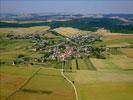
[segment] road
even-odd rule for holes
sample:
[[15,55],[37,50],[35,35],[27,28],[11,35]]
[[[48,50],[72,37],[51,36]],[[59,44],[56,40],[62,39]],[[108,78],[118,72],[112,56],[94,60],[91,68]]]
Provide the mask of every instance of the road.
[[78,98],[77,90],[75,86],[72,82],[72,81],[67,78],[64,74],[64,66],[62,62],[62,64],[61,75],[71,84],[74,89],[76,98],[76,100],[80,100]]

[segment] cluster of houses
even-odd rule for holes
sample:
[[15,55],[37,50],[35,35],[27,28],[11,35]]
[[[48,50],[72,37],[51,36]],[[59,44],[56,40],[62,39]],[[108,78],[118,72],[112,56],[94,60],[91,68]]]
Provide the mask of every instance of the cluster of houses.
[[42,63],[46,61],[52,61],[50,60],[60,61],[64,61],[69,59],[85,57],[91,57],[89,56],[94,55],[98,56],[102,54],[103,56],[103,52],[107,50],[107,48],[98,48],[93,45],[92,44],[96,41],[102,41],[102,37],[98,35],[76,35],[71,37],[67,37],[59,40],[47,39],[42,38],[41,35],[42,34],[33,34],[35,35],[28,34],[24,36],[12,35],[9,34],[7,37],[9,37],[11,39],[28,39],[35,40],[34,44],[31,48],[30,46],[30,51],[40,53],[38,52],[42,52],[42,56],[40,57],[31,58],[19,57],[18,58],[16,61],[13,61],[13,64],[21,62],[24,62],[29,60],[33,60],[35,62],[40,62]]
[[[68,38],[67,36],[66,41],[59,42],[55,42],[49,39],[47,40],[41,40],[34,45],[31,50],[34,51],[43,51],[45,55],[46,52],[48,54],[43,56],[43,57],[40,58],[43,60],[39,60],[41,59],[39,58],[38,57],[39,61],[43,62],[49,60],[55,60],[62,61],[73,58],[77,58],[86,56],[89,57],[92,53],[93,55],[94,49],[97,50],[93,45],[90,44],[96,41],[100,41],[102,40],[101,36],[95,35],[84,35],[82,36],[77,36],[70,38]],[[36,61],[38,61],[37,59],[36,57]],[[69,43],[68,41],[69,39]],[[73,43],[70,43],[71,42]]]

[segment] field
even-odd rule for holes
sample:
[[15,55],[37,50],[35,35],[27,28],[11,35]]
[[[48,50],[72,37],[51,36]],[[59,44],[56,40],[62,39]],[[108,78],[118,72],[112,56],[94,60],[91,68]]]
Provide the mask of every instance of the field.
[[46,31],[50,28],[46,26],[40,26],[42,27],[37,26],[36,27],[22,28],[0,28],[0,36],[4,36],[9,34],[12,35],[24,35],[31,34],[35,34],[41,32],[39,33],[44,32]]
[[[79,70],[75,70],[74,72],[70,73],[66,71],[65,74],[70,80],[74,81],[74,83],[77,89],[79,100],[132,100],[133,84],[133,75],[132,68],[133,63],[132,58],[130,58],[122,54],[117,54],[119,55],[113,55],[109,58],[108,59],[104,59],[90,58],[91,59],[86,58],[82,59],[78,59],[78,64]],[[87,65],[89,65],[89,68],[87,67]],[[71,62],[74,63],[74,60]],[[75,64],[71,66],[75,66]],[[94,69],[89,69],[90,68],[92,68]],[[88,64],[86,64],[87,61]],[[87,70],[82,70],[85,69]]]
[[133,58],[133,48],[121,48],[123,49],[119,50],[127,56]]
[[[19,54],[28,55],[33,54],[29,52],[28,53],[28,47],[30,47],[34,44],[29,40],[13,40],[5,39],[1,39],[0,42],[1,46],[0,44],[0,60],[3,61],[12,61],[16,59]],[[27,49],[25,49],[26,47]]]
[[76,36],[74,35],[78,36],[77,35],[85,34],[85,32],[82,32],[82,31],[75,28],[67,27],[62,27],[54,29],[54,31],[64,36],[70,37],[71,36]]
[[[132,95],[133,91],[133,51],[132,47],[133,43],[133,35],[129,35],[114,33],[112,33],[107,30],[100,29],[96,32],[84,31],[74,28],[68,27],[62,27],[54,29],[50,29],[50,27],[45,26],[41,27],[17,28],[0,28],[0,65],[1,63],[0,70],[0,99],[3,100],[7,99],[10,100],[26,100],[76,100],[75,93],[74,89],[68,80],[62,76],[61,71],[63,65],[64,69],[63,71],[67,78],[71,80],[77,90],[79,100],[131,100],[133,99]],[[51,49],[51,48],[61,44],[64,44],[60,46],[63,53],[64,46],[68,46],[68,40],[66,41],[67,37],[75,36],[83,34],[91,34],[96,34],[104,36],[103,42],[95,42],[94,45],[98,47],[105,45],[111,48],[118,48],[117,50],[111,51],[109,56],[105,59],[99,59],[92,56],[88,57],[76,58],[71,57],[64,61],[65,62],[50,60],[42,61],[46,52],[48,52],[50,47],[51,53],[57,53],[55,48]],[[32,34],[30,35],[38,34],[41,36],[36,39],[11,39],[5,36],[10,35],[14,35],[18,36],[22,35],[26,36],[28,34]],[[31,49],[37,42],[39,45],[39,51],[34,51]],[[40,49],[42,45],[44,49]]]
[[0,81],[1,79],[0,84],[0,96],[1,100],[3,100],[7,97],[13,93],[19,88],[21,87],[19,86],[22,86],[26,80],[36,72],[37,69],[38,71],[38,68],[28,67],[19,67],[8,65],[0,67]]
[[6,67],[8,66],[3,66],[0,71],[1,75],[1,77],[0,77],[2,81],[0,83],[0,95],[1,100],[3,100],[8,97],[8,99],[15,100],[16,100],[19,98],[21,99],[19,100],[29,99],[27,100],[32,100],[36,98],[37,98],[40,100],[44,100],[44,98],[48,100],[52,100],[54,97],[54,100],[74,100],[75,97],[73,89],[65,79],[61,76],[60,71],[60,70],[53,69],[49,69],[43,68],[37,72],[39,68],[29,67],[20,67],[12,66]]
[[120,38],[114,39],[110,39],[100,42],[96,42],[95,45],[98,46],[105,45],[109,47],[121,47],[132,46],[133,42],[133,38],[131,37],[127,38]]

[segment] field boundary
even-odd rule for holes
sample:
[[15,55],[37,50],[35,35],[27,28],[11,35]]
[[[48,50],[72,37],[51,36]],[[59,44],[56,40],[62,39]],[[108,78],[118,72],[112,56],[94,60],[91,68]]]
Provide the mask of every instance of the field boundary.
[[19,91],[28,83],[29,83],[29,82],[41,69],[40,67],[31,77],[24,82],[24,84],[23,84],[11,94],[4,100],[10,100],[8,99]]
[[90,59],[90,57],[88,60],[91,65],[91,66],[93,70],[97,70],[97,69],[94,65]]
[[72,81],[67,78],[64,74],[64,64],[62,63],[61,75],[71,84],[74,89],[75,92],[76,100],[80,100],[78,98],[77,90],[75,86],[72,82]]

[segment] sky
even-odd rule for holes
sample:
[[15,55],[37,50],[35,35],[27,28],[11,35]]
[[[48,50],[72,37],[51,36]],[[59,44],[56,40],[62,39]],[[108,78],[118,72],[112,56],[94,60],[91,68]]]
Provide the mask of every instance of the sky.
[[133,0],[0,0],[0,13],[59,13],[76,14],[101,14],[118,13],[122,13],[126,14],[128,13],[133,14]]

